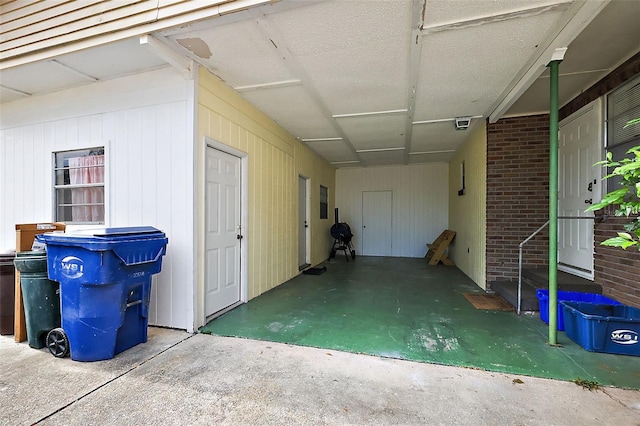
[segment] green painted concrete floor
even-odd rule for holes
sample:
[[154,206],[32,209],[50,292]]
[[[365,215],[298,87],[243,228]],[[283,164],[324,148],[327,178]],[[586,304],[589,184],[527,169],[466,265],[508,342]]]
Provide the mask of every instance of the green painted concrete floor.
[[455,267],[429,266],[424,259],[406,258],[360,257],[347,263],[343,256],[338,257],[319,266],[327,266],[327,271],[321,275],[301,275],[215,319],[202,328],[200,332],[226,336],[233,336],[402,359],[571,381],[579,379],[617,387],[640,389],[640,357],[589,352],[573,342],[562,331],[558,332],[558,347],[548,346],[548,326],[535,314],[517,315],[513,312],[476,310],[462,293],[483,291]]

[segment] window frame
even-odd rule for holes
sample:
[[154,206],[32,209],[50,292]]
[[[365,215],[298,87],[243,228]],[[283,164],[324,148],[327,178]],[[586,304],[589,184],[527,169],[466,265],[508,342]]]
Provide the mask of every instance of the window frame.
[[[72,149],[57,150],[52,152],[52,205],[54,221],[74,225],[104,225],[106,222],[107,210],[107,187],[106,183],[107,179],[108,161],[106,146],[102,145]],[[103,167],[103,177],[102,182],[91,183],[71,184],[68,170],[72,169],[66,161],[70,158],[74,158],[73,154],[81,154],[74,156],[77,157],[87,155],[103,155],[104,157],[102,165],[92,165],[77,167],[75,168]],[[64,190],[82,189],[80,188],[102,188],[102,203],[80,204],[75,204],[64,199],[60,203],[59,196],[59,191]],[[103,220],[73,221],[72,208],[75,206],[101,206],[102,210],[101,215]],[[69,218],[65,212],[61,213],[61,209],[68,208]],[[63,183],[59,183],[59,178],[63,179]],[[57,173],[63,172],[61,178]],[[62,161],[62,166],[57,165]],[[69,192],[69,198],[72,192]]]
[[[614,116],[613,106],[614,98],[617,94],[627,92],[631,89],[640,86],[640,76],[636,76],[615,89],[606,95],[605,130],[605,155],[611,151],[614,160],[618,161],[629,156],[625,153],[629,149],[640,144],[640,133],[634,134],[622,134],[623,140],[613,140],[616,133],[612,127],[614,123],[619,125],[623,122],[626,122],[634,110],[637,111],[640,107],[640,103],[632,105],[621,112]],[[614,176],[606,180],[606,190],[609,192],[620,188],[621,177]],[[607,168],[607,174],[611,173],[614,168]]]
[[[320,185],[319,194],[320,219],[328,219],[329,201],[329,188],[323,185]],[[324,194],[322,193],[324,188]]]

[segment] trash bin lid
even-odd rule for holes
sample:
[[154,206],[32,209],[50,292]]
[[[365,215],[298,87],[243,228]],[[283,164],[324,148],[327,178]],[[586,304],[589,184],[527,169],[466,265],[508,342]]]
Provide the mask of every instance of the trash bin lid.
[[96,229],[90,230],[86,232],[91,234],[96,237],[107,237],[130,236],[144,234],[162,233],[162,231],[150,226],[140,226],[138,227],[119,227]]
[[46,243],[50,250],[69,249],[74,250],[78,248],[94,252],[103,251],[111,251],[127,265],[146,263],[158,260],[165,253],[168,240],[164,232],[149,226],[141,227],[111,228],[92,229],[67,233],[47,233],[36,235],[38,241]]
[[38,234],[35,239],[48,245],[80,246],[90,250],[100,250],[109,249],[111,244],[125,242],[136,242],[153,240],[166,238],[165,233],[151,226],[142,226],[138,227],[102,228],[61,233],[57,232]]

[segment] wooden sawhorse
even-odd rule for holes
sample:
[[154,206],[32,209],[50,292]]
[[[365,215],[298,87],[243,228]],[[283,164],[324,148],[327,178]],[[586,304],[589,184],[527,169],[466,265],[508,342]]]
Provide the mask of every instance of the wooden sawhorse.
[[425,258],[429,259],[429,265],[436,265],[440,262],[451,267],[455,264],[445,253],[449,245],[456,235],[456,232],[451,230],[444,230],[433,243],[427,244],[428,250],[425,256]]

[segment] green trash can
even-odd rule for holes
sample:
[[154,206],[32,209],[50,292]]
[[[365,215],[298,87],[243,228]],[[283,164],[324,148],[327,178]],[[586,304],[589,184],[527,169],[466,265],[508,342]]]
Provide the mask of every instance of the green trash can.
[[24,309],[28,344],[32,348],[39,349],[45,347],[46,334],[52,329],[60,327],[61,323],[59,287],[58,283],[48,279],[47,268],[47,252],[39,251],[18,252],[14,260],[16,269],[20,272],[20,279]]

